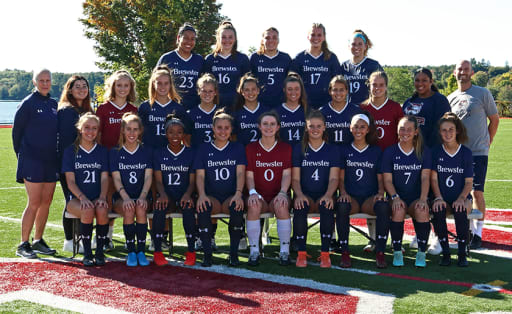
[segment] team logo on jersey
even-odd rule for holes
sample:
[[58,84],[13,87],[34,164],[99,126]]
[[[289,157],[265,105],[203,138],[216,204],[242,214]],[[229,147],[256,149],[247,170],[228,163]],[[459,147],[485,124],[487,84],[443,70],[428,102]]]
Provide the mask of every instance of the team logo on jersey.
[[124,160],[125,158],[125,156],[120,156],[120,159]]
[[445,160],[441,157],[440,156],[439,161],[443,162],[441,161],[443,161]]
[[333,117],[331,115],[327,115],[327,119],[331,119]]
[[421,110],[423,106],[423,103],[410,103],[410,106],[407,106],[404,111],[405,114],[408,115],[417,115]]
[[165,162],[166,161],[169,159],[166,157],[163,158]]
[[400,156],[396,156],[395,158],[396,160],[400,160]]
[[37,109],[37,110],[38,113],[42,113],[44,111],[41,109]]
[[208,156],[211,156],[209,157],[213,156],[213,153],[209,153]]
[[242,115],[241,117],[242,119],[246,119],[246,115]]
[[261,157],[261,153],[257,153],[256,155],[257,157]]
[[349,153],[348,156],[349,157],[353,157],[353,153]]

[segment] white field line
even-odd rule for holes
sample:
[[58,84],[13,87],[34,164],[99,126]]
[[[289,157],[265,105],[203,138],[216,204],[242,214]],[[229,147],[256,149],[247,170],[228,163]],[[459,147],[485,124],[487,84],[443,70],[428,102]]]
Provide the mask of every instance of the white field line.
[[22,300],[27,301],[60,309],[82,313],[104,313],[108,314],[113,313],[130,313],[124,311],[87,302],[59,296],[47,292],[31,289],[27,289],[6,293],[0,295],[0,303],[10,302],[18,300]]
[[512,209],[505,209],[491,208],[487,208],[486,211],[495,211],[508,212],[512,212]]
[[25,187],[23,186],[17,186],[15,187],[4,187],[0,188],[0,190],[4,190],[17,189],[25,189]]
[[510,179],[486,179],[486,181],[491,182],[512,182],[512,180]]
[[512,226],[512,222],[510,221],[501,221],[487,220],[486,218],[485,223],[487,225],[507,225]]

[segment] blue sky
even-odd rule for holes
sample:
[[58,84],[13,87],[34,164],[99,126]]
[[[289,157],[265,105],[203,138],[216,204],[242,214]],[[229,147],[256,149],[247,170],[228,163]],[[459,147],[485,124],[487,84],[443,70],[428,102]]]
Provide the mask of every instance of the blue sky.
[[[254,1],[232,0],[220,0],[223,5],[221,13],[231,18],[237,30],[241,50],[246,51],[251,46],[258,47],[263,30],[272,25],[280,30],[280,50],[287,52],[292,56],[308,47],[307,34],[312,22],[322,22],[326,27],[328,45],[341,61],[349,58],[348,42],[354,29],[359,28],[364,30],[375,44],[369,55],[384,65],[430,65],[453,64],[463,58],[489,59],[492,65],[503,66],[507,60],[512,62],[512,39],[510,41],[512,1],[500,0],[474,1],[447,0],[415,1],[396,0],[382,1],[375,0],[345,1],[262,0]],[[94,62],[99,60],[93,50],[94,43],[83,36],[83,27],[78,21],[82,14],[81,0],[23,0],[13,1],[0,1],[0,26],[3,43],[0,58],[0,69],[13,68],[29,70],[43,66],[55,71],[66,72],[97,71]]]

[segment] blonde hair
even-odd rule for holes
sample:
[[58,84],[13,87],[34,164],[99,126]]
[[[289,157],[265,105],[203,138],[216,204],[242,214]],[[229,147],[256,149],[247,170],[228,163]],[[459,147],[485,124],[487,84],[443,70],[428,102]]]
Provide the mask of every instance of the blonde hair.
[[222,47],[221,44],[221,35],[224,30],[229,30],[233,31],[235,38],[235,40],[232,48],[231,53],[234,58],[237,53],[238,53],[237,48],[237,35],[236,30],[233,25],[230,21],[222,21],[216,31],[216,43],[213,52],[213,54],[216,58]]
[[[420,127],[418,121],[416,117],[411,115],[407,115],[403,117],[399,121],[398,125],[400,125],[400,122],[404,121],[413,123],[415,131],[419,132],[414,136],[413,141],[413,146],[417,157],[420,161],[422,160],[423,148],[423,138]],[[399,130],[400,126],[398,126]]]
[[177,90],[174,83],[174,79],[170,69],[167,65],[161,65],[156,67],[153,71],[148,85],[149,105],[152,107],[156,99],[156,94],[157,94],[155,85],[156,81],[159,77],[164,76],[168,77],[170,84],[170,88],[168,93],[168,97],[172,100],[176,102],[180,103],[182,99]]
[[269,28],[265,30],[262,34],[262,38],[260,44],[260,46],[257,52],[255,52],[259,55],[261,55],[265,53],[265,49],[264,42],[265,34],[272,31],[277,33],[279,39],[279,31],[274,27],[269,27]]
[[83,126],[87,121],[92,120],[96,121],[96,122],[98,126],[98,133],[95,139],[96,143],[100,137],[100,133],[99,129],[100,121],[99,117],[94,114],[91,112],[87,112],[83,114],[82,114],[79,119],[75,125],[75,126],[77,130],[77,136],[73,144],[74,148],[75,154],[78,153],[80,142],[81,144],[82,137],[81,130]]
[[138,138],[138,141],[140,144],[144,130],[144,127],[142,121],[138,115],[134,113],[130,112],[127,112],[123,114],[121,121],[120,131],[119,142],[119,149],[123,147],[125,142],[124,135],[124,131],[127,125],[131,122],[137,122],[139,127],[140,131]]
[[127,102],[131,103],[135,102],[137,98],[136,89],[136,82],[128,71],[124,70],[118,70],[111,75],[105,82],[105,90],[104,99],[112,101],[116,98],[115,91],[115,83],[119,80],[125,78],[130,81],[130,91],[127,97]]
[[320,23],[313,23],[311,28],[310,35],[312,31],[312,30],[316,28],[317,28],[321,29],[324,35],[324,40],[321,45],[321,49],[324,54],[323,60],[328,60],[331,56],[331,51],[329,50],[326,38],[326,31],[324,26]]
[[197,90],[198,94],[200,93],[200,89],[206,84],[211,84],[214,88],[216,94],[213,101],[215,105],[219,103],[219,101],[218,82],[217,81],[213,75],[209,73],[204,73],[198,80],[196,84],[197,86]]

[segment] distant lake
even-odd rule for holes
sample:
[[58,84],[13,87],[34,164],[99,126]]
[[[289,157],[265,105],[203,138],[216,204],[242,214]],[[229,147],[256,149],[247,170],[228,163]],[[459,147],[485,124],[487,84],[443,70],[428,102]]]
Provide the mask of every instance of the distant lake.
[[0,124],[12,124],[14,120],[14,116],[18,105],[21,101],[22,100],[0,100]]

